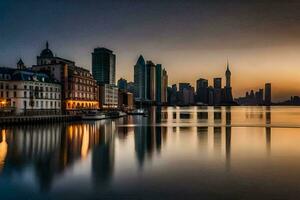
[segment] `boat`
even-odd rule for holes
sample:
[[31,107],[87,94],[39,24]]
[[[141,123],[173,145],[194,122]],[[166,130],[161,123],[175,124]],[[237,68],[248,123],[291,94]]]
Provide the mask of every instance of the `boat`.
[[127,114],[130,115],[147,115],[147,112],[143,109],[136,109],[134,110],[128,111]]
[[97,111],[89,111],[89,112],[85,114],[82,116],[81,115],[82,120],[99,120],[106,119],[107,117],[104,113]]

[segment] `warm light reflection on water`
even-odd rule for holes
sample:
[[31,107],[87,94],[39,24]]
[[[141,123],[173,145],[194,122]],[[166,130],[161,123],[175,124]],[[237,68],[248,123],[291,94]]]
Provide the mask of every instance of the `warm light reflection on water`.
[[130,199],[151,199],[159,197],[163,199],[178,199],[187,198],[198,199],[202,197],[238,199],[243,198],[249,199],[256,198],[297,198],[300,194],[299,182],[300,174],[300,107],[187,107],[181,108],[169,107],[160,109],[151,108],[149,117],[137,116],[129,116],[121,119],[60,124],[25,126],[1,128],[0,143],[0,194],[7,199],[34,198],[38,199],[45,198],[55,199],[99,197]]

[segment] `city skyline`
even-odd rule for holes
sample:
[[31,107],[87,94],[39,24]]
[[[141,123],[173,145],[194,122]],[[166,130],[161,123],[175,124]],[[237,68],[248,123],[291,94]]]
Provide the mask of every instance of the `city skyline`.
[[[122,77],[133,81],[132,67],[140,54],[159,63],[163,63],[169,74],[169,84],[189,81],[194,87],[197,79],[204,76],[211,82],[216,75],[222,73],[227,57],[229,57],[232,72],[233,96],[241,96],[252,88],[257,88],[266,82],[271,82],[274,89],[273,100],[284,100],[288,97],[300,94],[298,77],[300,73],[298,69],[300,61],[297,53],[300,49],[300,41],[298,37],[300,31],[297,25],[300,17],[298,11],[300,4],[296,1],[272,1],[268,0],[247,2],[237,1],[224,2],[218,1],[192,1],[184,2],[177,0],[170,2],[166,1],[142,1],[136,2],[124,1],[104,2],[92,1],[88,4],[79,2],[72,4],[68,1],[50,2],[18,1],[0,2],[1,11],[0,27],[6,27],[0,31],[0,40],[3,50],[0,55],[0,66],[15,66],[16,61],[21,57],[28,66],[34,64],[35,58],[31,55],[37,55],[43,47],[43,42],[48,39],[57,54],[75,61],[91,71],[90,53],[92,49],[101,46],[112,49],[117,56],[117,69],[116,79]],[[183,67],[190,69],[178,72]],[[73,20],[76,16],[79,20]],[[63,8],[68,6],[68,10]]]

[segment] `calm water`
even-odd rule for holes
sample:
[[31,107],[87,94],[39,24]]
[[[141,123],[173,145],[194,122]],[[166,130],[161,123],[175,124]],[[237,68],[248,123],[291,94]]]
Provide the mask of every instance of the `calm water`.
[[152,108],[150,117],[130,116],[122,119],[91,122],[45,125],[19,126],[8,128],[0,128],[0,199],[87,199],[91,198],[106,199],[256,199],[300,199],[300,107],[216,107],[196,107],[176,108],[170,107],[159,109]]

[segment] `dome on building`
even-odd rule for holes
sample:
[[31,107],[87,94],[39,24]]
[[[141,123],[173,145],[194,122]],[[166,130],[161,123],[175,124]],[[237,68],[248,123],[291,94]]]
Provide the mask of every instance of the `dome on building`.
[[46,44],[46,49],[45,49],[41,52],[40,57],[53,57],[53,53],[52,52],[49,48],[49,45],[47,41]]

